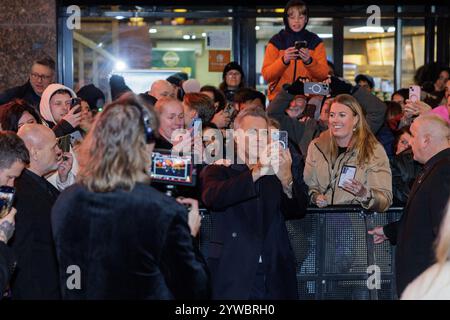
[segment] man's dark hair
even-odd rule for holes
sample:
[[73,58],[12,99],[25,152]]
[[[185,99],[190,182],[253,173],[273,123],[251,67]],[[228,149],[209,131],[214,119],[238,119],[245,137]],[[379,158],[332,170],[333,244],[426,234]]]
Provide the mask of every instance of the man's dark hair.
[[203,123],[209,123],[215,114],[215,110],[213,100],[204,94],[200,93],[188,93],[184,95],[184,102],[190,109],[194,109],[197,113],[199,118],[201,119]]
[[211,92],[212,92],[214,97],[214,103],[218,102],[218,106],[216,111],[224,109],[226,105],[226,98],[222,91],[221,91],[217,88],[214,86],[208,85],[204,85],[200,90],[200,92],[206,92],[204,91]]
[[42,123],[41,119],[33,107],[30,106],[25,100],[19,99],[14,100],[1,106],[0,109],[0,124],[2,129],[4,130],[16,132],[18,131],[18,127],[19,121],[25,111],[32,115],[35,119],[37,123]]
[[55,71],[55,62],[51,57],[47,56],[34,61],[33,64],[38,64],[43,65],[49,68],[53,71]]
[[402,88],[394,92],[391,96],[391,101],[394,96],[395,95],[399,95],[403,97],[405,101],[408,99],[409,99],[409,89],[405,88]]
[[0,169],[8,169],[17,161],[21,162],[27,165],[30,163],[30,159],[28,150],[25,145],[22,139],[15,133],[11,131],[0,131]]
[[251,100],[260,99],[263,105],[264,108],[266,103],[266,98],[264,94],[254,89],[246,87],[247,88],[242,88],[237,91],[234,97],[234,102],[237,103],[244,103]]

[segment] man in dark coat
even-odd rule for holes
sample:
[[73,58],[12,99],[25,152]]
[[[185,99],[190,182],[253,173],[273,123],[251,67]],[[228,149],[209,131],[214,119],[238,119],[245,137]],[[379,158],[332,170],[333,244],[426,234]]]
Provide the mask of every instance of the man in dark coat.
[[[15,179],[19,176],[24,168],[29,162],[29,153],[23,141],[13,132],[2,131],[0,134],[0,186],[6,186],[13,187]],[[16,208],[11,208],[10,212],[1,218],[0,219],[0,301],[2,296],[3,292],[7,285],[15,267],[15,258],[11,249],[6,244],[14,232]]]
[[9,89],[2,93],[0,93],[0,105],[4,104],[16,98],[22,99],[29,103],[39,114],[39,107],[41,96],[45,89],[54,81],[55,69],[55,64],[54,60],[48,57],[36,61],[32,64],[29,80],[25,84]]
[[374,235],[374,243],[380,243],[387,239],[394,245],[397,245],[396,254],[396,274],[397,290],[399,297],[407,285],[434,263],[434,243],[439,231],[445,208],[450,196],[450,145],[449,141],[450,131],[448,123],[435,115],[425,115],[417,118],[413,123],[411,127],[412,138],[411,145],[415,160],[424,165],[422,172],[416,179],[413,185],[403,214],[400,220],[382,227],[378,227],[368,232]]
[[58,146],[55,135],[52,130],[43,125],[33,124],[24,125],[17,134],[24,140],[30,154],[30,165],[16,181],[16,208],[20,214],[16,218],[16,232],[11,242],[11,246],[17,258],[17,266],[16,273],[11,281],[12,299],[60,299],[59,278],[56,256],[51,227],[51,209],[59,194],[58,190],[43,177],[58,168],[61,151]]
[[[211,211],[213,225],[215,232],[208,249],[208,264],[211,272],[213,292],[213,299],[297,299],[296,263],[285,224],[285,218],[301,217],[305,214],[307,202],[306,187],[303,181],[293,181],[291,169],[292,160],[288,150],[281,150],[278,170],[274,170],[275,174],[270,175],[267,171],[267,163],[263,165],[260,158],[256,164],[251,165],[249,153],[255,155],[255,150],[246,152],[244,144],[238,138],[237,149],[238,156],[246,164],[233,164],[229,166],[213,165],[206,167],[201,174],[202,200]],[[249,107],[240,113],[235,121],[235,127],[244,131],[250,129],[268,129],[268,119],[263,110],[257,107]],[[263,141],[259,132],[259,144]]]

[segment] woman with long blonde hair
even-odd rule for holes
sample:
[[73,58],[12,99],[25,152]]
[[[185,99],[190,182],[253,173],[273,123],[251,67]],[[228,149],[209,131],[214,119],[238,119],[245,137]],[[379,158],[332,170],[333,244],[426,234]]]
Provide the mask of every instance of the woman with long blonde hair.
[[308,149],[304,175],[305,181],[309,187],[310,201],[320,207],[339,204],[358,204],[367,209],[378,211],[386,211],[392,203],[392,178],[388,159],[383,147],[377,140],[368,125],[361,107],[352,95],[342,94],[335,98],[330,108],[328,130],[324,132],[317,138],[311,142]]

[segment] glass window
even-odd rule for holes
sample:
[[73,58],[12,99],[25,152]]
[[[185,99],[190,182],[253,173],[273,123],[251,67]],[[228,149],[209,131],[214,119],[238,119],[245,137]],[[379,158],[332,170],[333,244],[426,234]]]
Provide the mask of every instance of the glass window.
[[355,77],[359,74],[369,75],[373,80],[374,84],[373,93],[383,100],[389,100],[394,88],[395,41],[395,28],[393,19],[381,19],[381,25],[377,27],[368,27],[366,24],[366,19],[345,20],[344,29],[344,78],[355,84]]
[[[80,30],[74,30],[73,54],[74,60],[74,85],[75,91],[86,84],[93,83],[109,95],[109,77],[113,74],[119,74],[124,76],[127,85],[136,93],[141,93],[148,90],[153,80],[157,79],[166,78],[173,73],[181,71],[196,79],[203,85],[209,84],[218,86],[222,80],[222,70],[224,65],[233,58],[231,49],[232,37],[232,18],[226,16],[226,11],[222,14],[217,13],[211,14],[211,10],[202,17],[202,12],[197,12],[199,17],[192,18],[193,14],[183,16],[187,9],[160,9],[163,15],[140,8],[139,12],[133,11],[133,16],[123,16],[124,11],[104,11],[96,17],[82,16]],[[207,36],[216,41],[211,46],[207,46]],[[221,48],[216,47],[221,44]]]
[[[267,45],[272,36],[276,34],[285,27],[281,17],[260,17],[256,19],[256,36],[257,40],[256,47],[256,89],[267,94],[267,84],[262,77],[261,72],[265,51]],[[326,49],[327,59],[331,61],[333,56],[332,45],[332,18],[310,18],[306,29],[319,35],[323,39]]]
[[402,61],[401,84],[401,88],[408,88],[410,84],[414,84],[414,76],[417,69],[424,64],[425,52],[425,34],[424,19],[415,18],[413,19],[403,19],[402,36]]

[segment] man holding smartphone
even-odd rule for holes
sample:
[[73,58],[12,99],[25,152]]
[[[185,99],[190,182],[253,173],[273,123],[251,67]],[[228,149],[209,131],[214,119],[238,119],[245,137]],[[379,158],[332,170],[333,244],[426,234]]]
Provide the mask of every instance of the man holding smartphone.
[[[29,162],[29,153],[23,141],[13,132],[1,131],[0,134],[0,186],[4,186],[13,187],[15,179],[19,176],[24,168]],[[15,263],[11,250],[6,244],[12,236],[15,228],[15,219],[16,209],[12,208],[5,216],[0,216],[0,300],[14,269]]]
[[287,3],[284,13],[284,19],[285,28],[271,38],[267,46],[261,72],[265,80],[269,83],[268,92],[268,99],[272,101],[285,83],[293,83],[299,76],[304,77],[314,82],[319,82],[325,80],[328,75],[328,66],[326,56],[325,46],[322,40],[315,34],[305,29],[309,18],[308,9],[305,3],[300,0],[292,0]]

